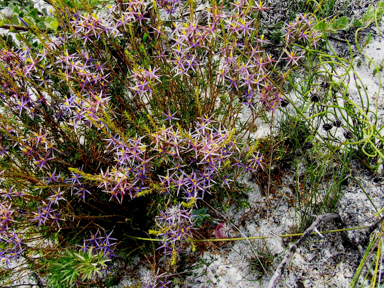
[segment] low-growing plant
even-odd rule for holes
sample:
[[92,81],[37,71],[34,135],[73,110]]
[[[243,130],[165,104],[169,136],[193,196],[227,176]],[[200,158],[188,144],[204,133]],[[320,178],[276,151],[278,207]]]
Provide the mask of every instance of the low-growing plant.
[[60,255],[48,261],[48,270],[50,274],[48,283],[49,287],[71,287],[78,284],[87,283],[93,281],[102,276],[107,267],[107,262],[111,260],[107,258],[100,252],[96,254],[92,252],[92,247],[86,252],[80,251],[76,253],[69,250],[64,251],[63,255]]

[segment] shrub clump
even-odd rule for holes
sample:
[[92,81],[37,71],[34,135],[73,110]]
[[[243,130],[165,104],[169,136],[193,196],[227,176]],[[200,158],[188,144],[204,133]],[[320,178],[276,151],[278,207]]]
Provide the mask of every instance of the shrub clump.
[[[305,51],[294,50],[293,44],[318,47],[321,34],[313,29],[313,19],[308,15],[300,14],[295,21],[284,26],[281,40],[285,48],[279,57],[274,57],[263,48],[270,42],[258,31],[259,19],[268,7],[248,1],[219,5],[214,1],[206,8],[206,20],[200,20],[201,13],[190,3],[189,19],[176,21],[181,5],[179,1],[131,1],[113,6],[91,1],[55,1],[50,12],[42,11],[46,22],[35,22],[23,16],[14,29],[21,30],[12,46],[6,41],[0,41],[0,169],[1,173],[0,234],[0,255],[5,267],[12,268],[12,261],[25,261],[32,267],[44,269],[55,279],[62,273],[71,285],[75,283],[95,283],[98,276],[111,270],[110,259],[128,247],[133,250],[131,237],[146,237],[148,232],[161,240],[160,251],[170,256],[174,265],[180,253],[193,242],[193,211],[207,195],[230,187],[240,176],[262,168],[262,156],[257,151],[257,145],[248,136],[261,112],[274,111],[284,103],[280,88],[290,73],[303,61]],[[62,255],[57,263],[42,261],[58,254]],[[248,121],[241,121],[239,115],[248,114]],[[64,262],[75,263],[68,271]],[[44,245],[35,241],[45,239]],[[156,272],[151,279],[158,279]]]

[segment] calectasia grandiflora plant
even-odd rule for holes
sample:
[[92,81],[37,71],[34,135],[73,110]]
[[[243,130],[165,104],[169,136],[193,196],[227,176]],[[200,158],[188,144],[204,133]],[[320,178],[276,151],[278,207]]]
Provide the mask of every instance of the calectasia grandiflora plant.
[[[254,128],[256,118],[264,111],[272,113],[279,108],[282,100],[281,87],[287,76],[304,58],[305,49],[293,50],[293,43],[306,47],[319,45],[320,35],[312,29],[313,22],[309,15],[300,15],[285,27],[283,39],[285,46],[280,55],[267,54],[265,47],[270,43],[258,31],[263,13],[269,12],[262,2],[240,1],[225,3],[209,2],[202,8],[191,2],[183,4],[179,1],[132,1],[95,7],[84,2],[58,1],[52,2],[49,26],[42,28],[21,17],[22,33],[18,34],[16,43],[1,42],[0,60],[0,150],[1,164],[0,254],[3,269],[10,268],[12,260],[25,261],[34,267],[45,263],[42,259],[57,255],[57,250],[68,248],[94,253],[98,258],[105,273],[112,269],[108,264],[123,246],[128,236],[143,236],[143,228],[162,241],[157,252],[170,255],[173,264],[194,238],[192,210],[200,205],[200,200],[223,189],[229,189],[238,178],[262,168],[262,157],[249,137]],[[70,283],[80,283],[86,278],[77,274],[70,279]],[[52,240],[37,249],[34,245],[42,238]],[[137,215],[145,215],[144,224],[137,229]],[[239,115],[249,115],[248,119],[241,122]],[[115,227],[115,237],[111,239],[111,231]],[[155,272],[154,282],[160,281]],[[93,272],[96,279],[100,273]]]

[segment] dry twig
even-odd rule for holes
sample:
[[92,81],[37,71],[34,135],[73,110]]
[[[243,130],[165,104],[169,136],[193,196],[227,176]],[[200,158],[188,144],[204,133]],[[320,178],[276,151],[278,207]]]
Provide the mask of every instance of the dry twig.
[[339,215],[331,213],[326,214],[315,217],[317,218],[314,222],[304,233],[301,237],[295,244],[291,245],[289,249],[284,258],[277,268],[269,283],[268,288],[274,288],[279,280],[283,272],[286,265],[288,265],[291,260],[292,257],[296,251],[298,247],[312,232],[316,230],[318,225],[323,221],[328,221],[339,217]]

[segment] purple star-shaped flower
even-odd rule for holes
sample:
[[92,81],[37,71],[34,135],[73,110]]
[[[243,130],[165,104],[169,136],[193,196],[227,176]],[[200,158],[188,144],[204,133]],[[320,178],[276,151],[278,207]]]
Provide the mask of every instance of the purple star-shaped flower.
[[180,119],[173,116],[177,114],[177,112],[176,112],[173,114],[171,114],[170,110],[168,107],[168,111],[167,115],[166,113],[162,113],[167,117],[162,121],[167,121],[168,119],[169,123],[170,124],[171,124],[171,120],[180,120]]

